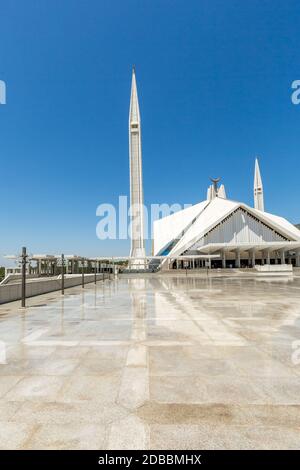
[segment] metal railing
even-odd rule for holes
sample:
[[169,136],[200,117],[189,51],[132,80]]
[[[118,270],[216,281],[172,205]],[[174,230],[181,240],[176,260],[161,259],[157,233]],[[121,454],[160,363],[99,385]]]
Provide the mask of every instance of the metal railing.
[[[18,262],[21,269],[21,279],[19,279],[19,285],[21,282],[21,307],[26,308],[27,289],[29,273],[32,269],[31,263],[36,261],[37,267],[33,269],[36,271],[36,278],[30,273],[30,280],[34,279],[35,280],[42,276],[56,278],[56,280],[60,280],[60,286],[61,294],[64,295],[66,286],[66,276],[74,275],[81,276],[81,287],[84,288],[86,283],[85,275],[95,274],[93,280],[96,285],[98,275],[102,273],[102,282],[105,278],[105,273],[108,273],[108,278],[110,278],[110,273],[113,272],[113,263],[103,263],[102,258],[100,264],[100,259],[94,258],[88,258],[79,256],[62,254],[54,256],[46,255],[29,255],[27,251],[26,247],[22,247],[20,255],[6,256],[7,259],[13,259]],[[70,260],[71,262],[71,274],[70,272]],[[43,270],[40,269],[43,262]],[[76,263],[76,274],[75,271],[75,261]],[[88,282],[90,282],[90,275]]]

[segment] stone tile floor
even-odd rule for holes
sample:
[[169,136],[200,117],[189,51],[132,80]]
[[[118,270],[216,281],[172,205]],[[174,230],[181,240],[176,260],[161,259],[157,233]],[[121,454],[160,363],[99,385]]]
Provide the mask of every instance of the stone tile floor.
[[120,278],[112,281],[68,289],[63,298],[58,292],[30,299],[27,308],[22,310],[16,302],[0,306],[0,449],[253,449],[295,449],[300,447],[300,280],[227,277],[197,277],[189,276],[164,276]]

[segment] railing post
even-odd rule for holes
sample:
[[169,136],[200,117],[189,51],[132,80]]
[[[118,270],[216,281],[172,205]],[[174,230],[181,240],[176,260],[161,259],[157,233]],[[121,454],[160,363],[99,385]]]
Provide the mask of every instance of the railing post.
[[84,273],[85,261],[86,260],[82,259],[82,288],[84,288]]
[[26,247],[22,247],[22,261],[21,259],[22,267],[22,291],[21,306],[24,308],[26,305],[26,264],[27,260]]
[[64,295],[64,254],[61,255],[62,270],[61,291],[62,295]]

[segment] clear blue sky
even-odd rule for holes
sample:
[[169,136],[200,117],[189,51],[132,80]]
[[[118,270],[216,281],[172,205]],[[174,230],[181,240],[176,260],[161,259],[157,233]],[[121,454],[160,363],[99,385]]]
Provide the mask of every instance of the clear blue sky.
[[63,0],[1,0],[0,77],[7,85],[7,105],[0,106],[1,202],[0,253],[14,253],[24,244],[33,252],[60,252],[90,255],[128,254],[129,242],[103,242],[96,238],[96,206],[103,202],[117,203],[118,194],[129,194],[128,149],[128,110],[132,64],[136,66],[142,120],[144,187],[145,203],[196,203],[205,197],[209,176],[222,176],[229,197],[252,204],[253,171],[255,154],[259,156],[264,183],[266,210],[285,216],[294,223],[300,222],[300,131],[300,107],[291,104],[291,83],[300,77],[300,1],[256,0]]

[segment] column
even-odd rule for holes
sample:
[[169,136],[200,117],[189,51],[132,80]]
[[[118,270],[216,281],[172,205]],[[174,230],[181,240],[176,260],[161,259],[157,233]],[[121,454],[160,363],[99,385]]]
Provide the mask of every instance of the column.
[[281,264],[285,264],[285,252],[283,249],[281,252]]
[[267,264],[270,265],[270,250],[268,250],[267,253]]
[[226,253],[227,252],[223,251],[222,256],[222,268],[224,268],[225,270],[226,266]]
[[252,250],[252,263],[251,264],[253,269],[255,266],[255,258],[256,260],[255,255],[255,250]]
[[296,252],[296,267],[300,267],[300,250]]
[[236,259],[235,266],[236,268],[240,268],[241,263],[240,262],[240,252],[238,251],[236,251]]

